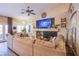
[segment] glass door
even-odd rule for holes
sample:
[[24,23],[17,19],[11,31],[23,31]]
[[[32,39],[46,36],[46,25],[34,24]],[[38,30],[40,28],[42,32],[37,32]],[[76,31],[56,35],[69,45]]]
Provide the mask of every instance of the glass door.
[[3,25],[0,25],[0,41],[3,40]]
[[8,32],[8,25],[4,24],[0,24],[0,42],[2,42],[6,41],[6,35]]

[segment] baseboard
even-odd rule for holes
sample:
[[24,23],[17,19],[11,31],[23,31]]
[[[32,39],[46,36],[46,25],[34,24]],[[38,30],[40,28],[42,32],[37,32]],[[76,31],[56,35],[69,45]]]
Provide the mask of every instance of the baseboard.
[[21,56],[14,51],[8,47],[8,49],[12,51],[12,52],[16,54],[16,56]]

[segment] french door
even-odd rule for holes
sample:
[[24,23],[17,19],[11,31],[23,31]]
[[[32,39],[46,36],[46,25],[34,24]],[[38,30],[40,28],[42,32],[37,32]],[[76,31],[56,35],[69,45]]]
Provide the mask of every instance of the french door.
[[3,40],[3,25],[0,25],[0,41]]
[[4,24],[0,24],[0,42],[6,41],[6,35],[8,32],[8,26]]

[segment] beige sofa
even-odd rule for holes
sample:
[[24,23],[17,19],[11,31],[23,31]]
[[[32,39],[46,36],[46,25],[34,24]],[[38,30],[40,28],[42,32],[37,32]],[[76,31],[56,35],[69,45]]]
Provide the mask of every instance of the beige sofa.
[[33,41],[34,40],[28,39],[24,39],[18,38],[14,38],[13,41],[13,51],[14,51],[18,54],[22,56],[32,56],[32,51],[33,47],[32,49]]
[[37,56],[35,55],[46,56],[63,56],[64,55],[65,56],[66,55],[65,44],[59,37],[60,41],[59,39],[60,43],[57,44],[57,47],[54,45],[55,44],[48,41],[40,40],[36,40],[35,44],[34,45],[34,55]]
[[[38,39],[31,38],[27,37],[26,38],[22,38],[18,36],[14,36],[13,39],[12,39],[8,39],[8,43],[10,43],[11,41],[12,40],[12,47],[11,50],[12,50],[18,54],[18,55],[25,56],[52,56],[56,55],[54,56],[60,55],[58,56],[65,55],[66,55],[65,44],[63,40],[58,40],[61,42],[56,45],[58,45],[56,48],[55,45],[51,42]],[[10,49],[9,45],[8,46]],[[59,37],[59,39],[60,39],[60,38]],[[62,38],[61,37],[61,39],[62,39]],[[56,40],[56,42],[57,42],[57,41]],[[59,45],[59,44],[60,44],[61,45]],[[10,40],[10,41],[9,41],[9,40]]]

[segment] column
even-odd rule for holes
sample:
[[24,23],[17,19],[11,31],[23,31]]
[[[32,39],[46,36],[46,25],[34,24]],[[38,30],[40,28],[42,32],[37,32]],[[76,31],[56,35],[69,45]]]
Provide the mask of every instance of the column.
[[13,34],[12,27],[12,18],[10,17],[9,16],[7,20],[8,22],[8,32],[9,34]]

